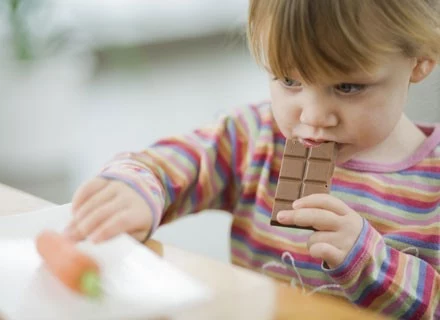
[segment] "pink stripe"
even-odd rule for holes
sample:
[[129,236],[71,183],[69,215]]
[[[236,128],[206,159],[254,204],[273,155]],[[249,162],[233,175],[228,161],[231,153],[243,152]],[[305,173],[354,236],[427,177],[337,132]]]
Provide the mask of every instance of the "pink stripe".
[[426,262],[432,266],[438,268],[440,265],[440,260],[438,256],[438,253],[437,253],[433,255],[435,256],[429,256],[422,254],[419,255],[419,258],[423,259]]
[[397,179],[393,179],[391,176],[387,175],[374,174],[373,177],[378,180],[384,183],[384,184],[388,184],[392,187],[399,186],[404,186],[418,191],[437,192],[440,190],[440,186],[438,185],[427,185],[425,180],[424,183],[418,183],[413,181],[409,181]]
[[[432,295],[432,286],[434,282],[433,279],[435,279],[436,274],[430,265],[429,267],[425,269],[426,273],[424,273],[422,277],[418,277],[420,282],[424,277],[424,288],[422,292],[422,297],[420,297],[422,301],[434,301],[434,297]],[[428,308],[432,308],[432,305],[429,306],[427,303],[420,303],[415,311],[411,314],[411,319],[422,319]],[[420,275],[421,270],[420,263],[417,270],[417,274]],[[408,300],[414,304],[414,298]]]
[[429,219],[427,219],[427,214],[423,214],[423,220],[405,218],[402,216],[397,214],[393,214],[385,211],[382,211],[366,205],[350,202],[347,201],[346,204],[354,210],[358,212],[366,213],[373,216],[381,218],[382,221],[390,221],[404,225],[429,226],[437,224],[439,219],[437,214],[432,214],[432,217]]
[[334,185],[335,184],[340,185],[347,188],[351,188],[357,190],[362,190],[368,193],[376,196],[382,199],[388,200],[408,206],[408,205],[414,207],[424,209],[429,209],[434,207],[434,205],[438,203],[438,199],[435,199],[435,201],[428,202],[424,201],[420,201],[412,199],[405,197],[401,197],[391,194],[384,193],[380,192],[365,184],[345,181],[336,178],[332,181]]
[[365,249],[366,251],[365,245],[371,243],[372,233],[371,228],[370,226],[365,237],[363,246],[357,250],[356,255],[351,259],[350,264],[346,269],[344,269],[337,273],[333,273],[333,277],[337,279],[341,282],[345,282],[351,280],[350,278],[352,277],[353,273],[359,271],[353,269],[353,266],[357,266],[361,261],[362,256],[366,254]]
[[409,172],[421,172],[419,171],[426,172],[430,172],[436,173],[440,172],[440,168],[437,166],[427,165],[423,165],[423,164],[421,165],[407,169],[406,171]]
[[[373,274],[374,270],[377,266],[373,263],[369,263],[361,272],[362,273],[358,276],[362,279],[371,277],[371,274]],[[354,295],[359,288],[359,287],[361,283],[357,280],[353,285],[353,286],[347,288],[346,290],[349,295]],[[381,249],[377,246],[373,249],[375,250],[374,255],[376,257],[380,257],[381,252]],[[350,281],[353,273],[356,271],[352,271],[352,272],[344,276],[344,281]],[[365,243],[368,243],[367,240],[365,240]],[[358,260],[352,260],[358,262]]]
[[[369,264],[361,273],[359,276],[360,279],[364,279],[372,274],[376,266],[372,264]],[[345,289],[347,295],[351,296],[355,295],[360,285],[359,281],[356,281],[352,286]],[[347,279],[350,280],[352,279]]]
[[[429,301],[434,298],[432,294],[433,285],[434,281],[429,281],[436,278],[436,274],[432,267],[428,265],[428,268],[426,268],[425,280],[424,285],[423,296],[422,301]],[[427,309],[427,308],[426,304],[420,304],[418,309],[417,310],[414,314],[414,315],[418,315],[418,319],[420,319],[422,315],[426,313]],[[436,294],[435,292],[434,295]]]
[[391,164],[384,164],[380,163],[370,162],[355,160],[350,160],[343,164],[342,167],[359,171],[386,172],[393,172],[402,170],[413,166],[417,164],[429,156],[430,153],[434,151],[434,150],[440,142],[440,126],[436,125],[431,133],[420,146],[411,156],[406,159],[402,161]]
[[[404,290],[405,292],[409,292],[409,291],[412,286],[412,281],[409,279],[412,279],[418,266],[414,267],[415,260],[412,258],[408,258],[404,256],[402,258],[402,263],[403,261],[406,265],[404,278],[403,276],[402,280],[404,285]],[[403,254],[405,253],[400,253]]]
[[[332,281],[326,281],[322,278],[312,278],[306,277],[303,275],[302,274],[302,279],[304,283],[308,286],[313,287],[311,288],[316,288],[320,286],[332,284],[336,284]],[[304,269],[297,268],[297,271],[298,269],[301,275],[301,270],[303,270]],[[342,291],[340,290],[334,290],[337,291]]]
[[[190,171],[187,165],[187,164],[184,163],[175,158],[171,158],[167,155],[168,156],[161,155],[159,156],[155,155],[151,155],[156,159],[164,160],[172,165],[170,166],[173,167],[172,172],[174,173],[179,172],[177,173],[182,173],[186,176],[190,176]],[[179,153],[179,156],[186,159],[189,162],[194,165],[194,163],[188,158],[183,154]],[[170,180],[174,182],[172,178],[170,176]]]
[[[361,275],[359,276],[371,277],[371,275],[377,267],[377,265],[373,263],[369,263],[364,269],[361,273]],[[384,247],[383,242],[379,242],[373,249],[373,251],[372,256],[376,257],[380,257],[382,256],[384,251]],[[354,286],[351,287],[346,290],[352,295],[355,294],[357,290],[358,290],[361,283],[358,281],[359,282],[355,282]],[[364,242],[366,244],[372,244],[370,243],[374,240],[373,237],[373,233],[371,229],[372,228],[370,228]],[[352,274],[354,272],[352,269],[352,273],[346,275],[345,277],[349,281],[351,280]],[[356,257],[357,258],[352,261],[358,263],[360,258]]]
[[[243,131],[246,132],[250,132],[249,125],[249,121],[245,121],[250,119],[244,119],[244,117],[243,112],[239,112],[237,116],[237,121],[239,125],[237,125],[238,132],[236,133],[238,134]],[[254,142],[253,139],[249,139],[248,143],[249,143],[251,147],[253,142]],[[254,114],[253,116],[255,116]]]
[[[412,285],[410,279],[412,279],[414,275],[413,259],[403,259],[406,264],[405,273],[403,278],[402,279],[404,287],[403,291],[401,293],[398,298],[397,298],[389,305],[383,310],[386,314],[390,314],[394,311],[400,308],[400,307],[408,297],[407,291],[408,292],[409,292]],[[402,285],[401,283],[400,286]]]
[[[362,301],[362,305],[366,306],[370,306],[377,298],[383,295],[389,295],[393,292],[389,292],[393,289],[396,289],[392,285],[395,279],[396,273],[398,267],[397,266],[399,262],[399,252],[396,250],[391,250],[388,259],[388,266],[385,272],[386,275],[379,284],[379,285],[375,290],[371,290],[367,298]],[[385,270],[381,270],[382,273]]]

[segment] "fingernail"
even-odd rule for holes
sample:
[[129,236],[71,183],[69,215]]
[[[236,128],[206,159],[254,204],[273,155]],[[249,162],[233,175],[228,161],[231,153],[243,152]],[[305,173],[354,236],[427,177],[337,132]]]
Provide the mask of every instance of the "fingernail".
[[67,235],[71,234],[73,230],[73,227],[70,223],[63,231],[64,234]]
[[65,230],[64,233],[66,237],[72,240],[76,239],[75,238],[75,234],[73,230]]
[[66,236],[70,239],[74,241],[76,241],[80,240],[80,235],[77,229],[72,225],[71,225],[64,231]]
[[298,208],[300,203],[298,202],[300,201],[296,200],[292,203],[292,208],[294,209]]
[[99,234],[94,233],[90,235],[89,238],[90,241],[96,244],[97,243],[99,243],[100,239]]
[[282,211],[278,213],[277,216],[277,220],[280,222],[282,222],[286,220],[287,218],[287,213]]

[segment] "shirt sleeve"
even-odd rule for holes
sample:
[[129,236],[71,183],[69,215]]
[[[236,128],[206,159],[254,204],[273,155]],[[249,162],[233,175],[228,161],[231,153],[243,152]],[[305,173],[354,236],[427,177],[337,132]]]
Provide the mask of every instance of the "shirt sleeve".
[[417,242],[413,248],[422,247],[431,249],[432,255],[422,258],[398,250],[386,245],[384,237],[371,226],[365,219],[364,224],[359,238],[344,262],[335,269],[324,269],[342,288],[346,296],[354,303],[361,306],[376,310],[394,318],[403,319],[440,319],[440,276],[439,272],[440,260],[440,224],[434,225],[429,234],[420,234]]
[[120,154],[101,172],[101,176],[111,179],[116,179],[125,182],[136,190],[148,203],[154,218],[154,230],[160,223],[165,223],[185,214],[198,212],[208,208],[232,211],[239,196],[242,174],[252,148],[253,141],[258,133],[258,126],[260,114],[257,107],[245,109],[238,109],[229,115],[221,117],[219,121],[212,125],[206,126],[185,135],[163,138],[142,152]]

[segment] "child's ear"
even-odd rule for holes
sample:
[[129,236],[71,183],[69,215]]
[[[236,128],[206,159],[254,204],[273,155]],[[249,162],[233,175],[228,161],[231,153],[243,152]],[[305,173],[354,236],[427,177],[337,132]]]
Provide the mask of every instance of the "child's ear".
[[436,61],[428,58],[418,58],[414,67],[413,68],[410,80],[412,83],[416,83],[421,81],[427,77],[433,70],[437,64]]

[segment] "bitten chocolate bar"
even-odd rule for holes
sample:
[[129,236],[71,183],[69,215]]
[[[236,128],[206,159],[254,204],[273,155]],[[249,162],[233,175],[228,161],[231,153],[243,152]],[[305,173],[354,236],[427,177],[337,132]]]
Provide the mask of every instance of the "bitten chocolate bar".
[[312,228],[307,228],[290,225],[283,225],[278,222],[276,218],[277,213],[282,210],[291,210],[293,201],[305,196],[316,193],[329,193],[331,182],[331,178],[333,174],[337,152],[334,142],[328,142],[312,148],[306,148],[298,141],[288,139],[286,142],[275,196],[270,224],[275,226],[279,226],[315,230]]

